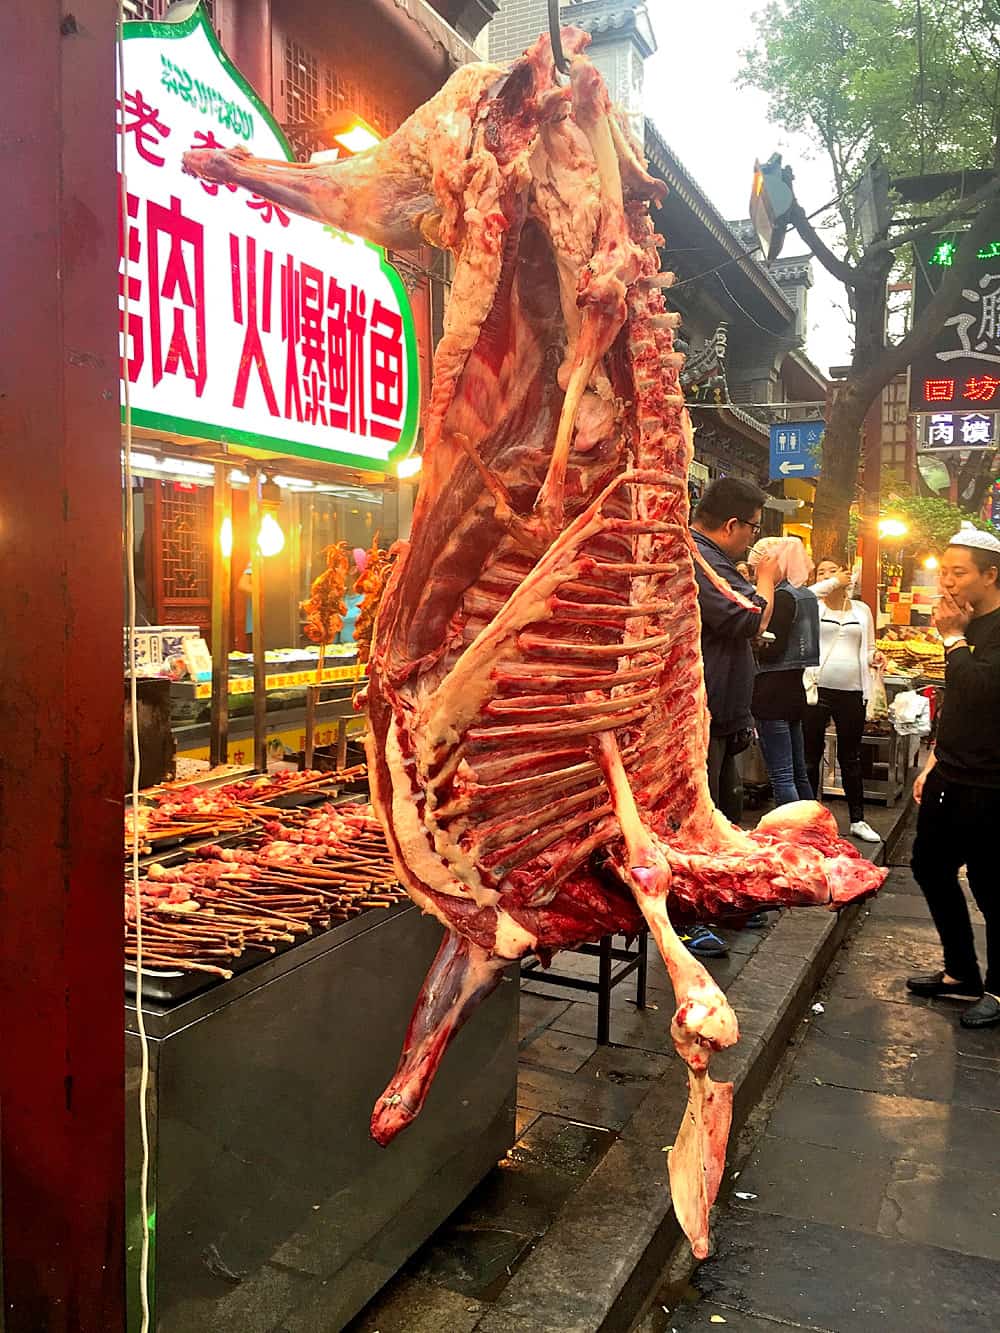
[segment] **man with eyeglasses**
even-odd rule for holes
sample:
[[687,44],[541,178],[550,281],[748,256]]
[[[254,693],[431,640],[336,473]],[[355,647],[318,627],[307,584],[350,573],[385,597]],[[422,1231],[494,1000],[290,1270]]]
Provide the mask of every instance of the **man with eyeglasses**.
[[764,494],[753,483],[737,478],[723,477],[711,483],[702,496],[692,520],[692,534],[701,556],[714,572],[758,609],[749,610],[727,597],[696,564],[696,574],[702,625],[701,643],[711,728],[708,765],[710,789],[716,805],[735,823],[742,816],[742,790],[734,757],[749,745],[753,728],[751,705],[755,667],[751,644],[766,628],[773,608],[776,567],[773,557],[759,562],[756,588],[735,568],[760,533]]
[[[708,761],[709,786],[715,804],[733,823],[739,823],[743,810],[743,787],[735,757],[753,741],[752,699],[755,665],[751,644],[766,628],[773,609],[776,562],[772,556],[758,563],[756,589],[737,568],[736,562],[742,560],[761,532],[761,518],[765,495],[757,486],[739,478],[722,477],[709,484],[698,504],[691,523],[692,535],[702,558],[714,573],[753,604],[751,610],[728,598],[696,562],[695,568],[702,625],[701,643],[708,708],[711,716]],[[705,926],[698,926],[685,941],[689,950],[699,956],[723,956],[728,952],[726,943]]]

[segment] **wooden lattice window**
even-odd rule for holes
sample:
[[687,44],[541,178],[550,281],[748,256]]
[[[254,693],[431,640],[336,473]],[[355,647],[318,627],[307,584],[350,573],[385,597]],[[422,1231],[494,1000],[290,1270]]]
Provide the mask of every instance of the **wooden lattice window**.
[[294,124],[315,123],[318,118],[320,109],[320,79],[319,62],[314,55],[298,43],[289,39],[285,46],[285,112],[287,121]]
[[125,18],[137,20],[154,20],[162,18],[164,12],[170,0],[124,0]]
[[[126,20],[142,20],[146,21],[162,19],[170,5],[171,0],[123,0]],[[216,0],[200,0],[212,25],[217,27],[215,14]]]
[[380,134],[384,136],[392,132],[396,125],[395,119],[386,107],[378,102],[359,84],[346,78],[334,68],[327,68],[324,73],[324,90],[326,107],[333,110],[347,109],[361,116]]
[[211,561],[207,505],[211,492],[202,488],[188,490],[171,483],[163,483],[161,500],[162,506],[162,588],[165,601],[209,598],[210,593]]

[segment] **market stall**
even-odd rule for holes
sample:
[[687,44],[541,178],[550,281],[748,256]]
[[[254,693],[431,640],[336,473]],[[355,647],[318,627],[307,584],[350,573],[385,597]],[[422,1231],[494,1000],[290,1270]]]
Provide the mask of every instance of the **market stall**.
[[[340,775],[289,771],[269,777],[248,773],[207,784],[171,784],[147,795],[143,818],[127,822],[126,837],[138,836],[143,853],[144,1023],[150,1046],[150,1207],[157,1220],[149,1291],[160,1333],[224,1326],[235,1308],[266,1299],[278,1265],[308,1274],[297,1283],[303,1303],[322,1292],[324,1327],[342,1327],[506,1151],[512,1140],[516,1082],[517,971],[472,1020],[416,1129],[387,1151],[368,1138],[369,1116],[405,1033],[413,992],[440,942],[439,926],[424,919],[397,885],[381,829],[364,803],[365,776],[356,769]],[[129,1085],[138,1082],[141,1054],[135,999],[135,925],[129,888],[126,892],[126,1048]],[[128,1190],[134,1204],[141,1161],[135,1097],[128,1099]]]
[[[126,803],[126,851],[140,855],[138,878],[125,878],[125,930],[130,1324],[140,1322],[142,1250],[147,1245],[153,1329],[228,1328],[239,1310],[266,1301],[277,1270],[322,1278],[322,1320],[308,1326],[342,1327],[513,1143],[518,986],[503,984],[468,1024],[417,1128],[386,1150],[368,1138],[372,1108],[396,1062],[417,988],[441,940],[438,924],[424,920],[401,889],[370,805],[360,746],[367,643],[391,544],[408,530],[420,395],[418,338],[429,334],[387,252],[245,194],[207,185],[181,173],[182,152],[224,135],[273,160],[293,156],[270,112],[228,62],[202,10],[175,24],[126,24],[119,130],[127,157],[121,279],[129,400],[123,444],[126,529],[131,533],[136,622],[126,640],[126,673],[138,671],[139,797]],[[145,1042],[149,1058],[148,1159],[143,1163],[139,1084]],[[132,715],[126,699],[126,769],[131,772]],[[143,1227],[140,1181],[148,1180]]]

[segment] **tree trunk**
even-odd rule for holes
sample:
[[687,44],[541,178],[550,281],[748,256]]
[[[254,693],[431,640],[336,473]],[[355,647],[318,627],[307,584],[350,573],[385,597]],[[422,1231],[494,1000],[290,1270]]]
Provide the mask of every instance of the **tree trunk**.
[[984,450],[972,453],[960,471],[957,484],[958,502],[961,507],[971,514],[978,514],[984,503],[993,483],[997,470],[997,455],[991,451]]
[[828,557],[846,560],[850,508],[856,497],[861,449],[861,431],[868,408],[873,400],[867,375],[883,356],[886,283],[893,261],[892,254],[868,252],[858,267],[854,286],[855,324],[855,346],[850,375],[845,385],[835,393],[822,443],[822,463],[814,505],[812,552],[815,561]]

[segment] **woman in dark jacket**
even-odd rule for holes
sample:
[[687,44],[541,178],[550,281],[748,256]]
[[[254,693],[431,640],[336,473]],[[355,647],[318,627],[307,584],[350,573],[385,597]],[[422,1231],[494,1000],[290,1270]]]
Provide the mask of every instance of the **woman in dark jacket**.
[[760,746],[769,775],[776,805],[815,798],[806,767],[802,722],[806,704],[803,670],[819,663],[819,611],[815,594],[802,586],[808,578],[812,563],[798,538],[770,538],[757,543],[749,555],[752,569],[765,554],[778,557],[782,578],[776,583],[773,613],[768,628],[771,637],[757,646],[757,669],[751,706]]

